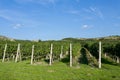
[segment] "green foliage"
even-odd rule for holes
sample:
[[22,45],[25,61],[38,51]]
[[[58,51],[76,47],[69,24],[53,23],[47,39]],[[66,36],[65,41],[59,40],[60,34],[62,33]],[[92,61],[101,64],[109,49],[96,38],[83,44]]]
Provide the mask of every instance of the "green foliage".
[[119,57],[120,59],[120,42],[116,44],[115,47],[115,55]]
[[[79,61],[79,59],[82,53],[81,52],[81,48],[84,47],[89,51],[91,55],[97,59],[98,59],[98,54],[99,56],[98,50],[99,46],[98,44],[99,40],[85,39],[87,40],[71,39],[64,39],[66,40],[56,41],[46,41],[34,42],[26,40],[26,41],[21,40],[11,41],[1,41],[0,44],[0,58],[1,60],[3,55],[5,44],[7,43],[8,45],[6,53],[6,58],[8,58],[12,59],[13,54],[15,57],[16,55],[18,44],[19,42],[20,44],[20,51],[22,55],[22,60],[27,60],[31,58],[32,46],[33,45],[35,45],[34,52],[34,59],[37,60],[45,60],[46,58],[46,54],[47,56],[50,52],[50,47],[52,42],[53,46],[53,60],[58,60],[56,61],[60,60],[61,46],[63,46],[63,56],[66,57],[68,55],[69,56],[70,43],[72,43],[72,52],[73,60],[73,64],[77,64]],[[112,56],[116,56],[120,57],[120,41],[108,40],[102,40],[102,54],[107,53],[108,53],[108,57],[109,55],[112,59]],[[95,59],[91,59],[88,61],[92,61],[90,63],[92,62],[95,63],[97,62],[93,60]],[[87,59],[89,59],[88,56]],[[66,59],[69,60],[69,58]]]
[[99,57],[99,47],[98,43],[94,43],[90,46],[89,50],[93,56],[95,56],[96,59],[100,58]]
[[87,50],[88,49],[83,47],[81,50],[81,55],[79,59],[79,62],[85,64],[92,66],[93,66],[97,67],[98,65],[98,63],[95,57],[91,55],[91,53]]

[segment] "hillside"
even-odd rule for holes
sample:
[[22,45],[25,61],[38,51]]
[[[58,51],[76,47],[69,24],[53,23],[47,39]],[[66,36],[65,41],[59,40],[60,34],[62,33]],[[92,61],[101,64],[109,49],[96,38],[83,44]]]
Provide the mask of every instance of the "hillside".
[[120,40],[120,36],[118,35],[114,35],[112,36],[101,37],[95,38],[64,38],[61,40],[66,41],[75,41],[88,40]]
[[[114,35],[112,36],[101,37],[95,38],[71,38],[73,37],[64,38],[60,40],[57,41],[82,41],[95,40],[120,40],[120,36],[118,35]],[[4,40],[13,41],[31,41],[29,40],[20,40],[11,38],[4,36],[0,35],[0,40]],[[34,42],[41,42],[41,40],[31,40]],[[54,41],[56,40],[50,40],[51,41],[55,42]],[[49,41],[49,40],[48,40],[48,41]]]
[[0,40],[5,40],[12,41],[16,41],[14,39],[4,36],[0,35]]
[[113,36],[103,37],[103,39],[111,39],[116,40],[120,40],[120,36],[116,35],[117,36]]

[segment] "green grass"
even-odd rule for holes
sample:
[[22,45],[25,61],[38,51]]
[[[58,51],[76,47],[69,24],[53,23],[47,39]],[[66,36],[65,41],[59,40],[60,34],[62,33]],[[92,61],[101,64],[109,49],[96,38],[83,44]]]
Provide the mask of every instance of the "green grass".
[[80,63],[80,67],[71,67],[71,68],[64,63],[60,62],[57,62],[55,63],[51,66],[44,64],[35,65],[31,65],[30,66],[29,61],[23,61],[21,62],[16,63],[12,62],[3,62],[5,63],[0,62],[0,80],[120,80],[120,66],[106,64],[102,64],[102,69],[94,68],[87,65],[81,64]]

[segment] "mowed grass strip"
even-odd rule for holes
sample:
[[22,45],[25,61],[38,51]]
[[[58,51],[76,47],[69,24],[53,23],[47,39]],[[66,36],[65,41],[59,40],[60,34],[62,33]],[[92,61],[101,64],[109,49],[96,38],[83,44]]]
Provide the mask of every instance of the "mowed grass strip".
[[118,65],[102,64],[102,69],[95,68],[87,65],[81,64],[78,66],[70,67],[64,63],[60,62],[56,62],[51,66],[50,66],[47,64],[43,65],[45,64],[38,64],[32,65],[28,64],[31,62],[27,61],[24,61],[16,63],[12,62],[3,62],[5,63],[0,62],[0,80],[120,80],[120,66]]

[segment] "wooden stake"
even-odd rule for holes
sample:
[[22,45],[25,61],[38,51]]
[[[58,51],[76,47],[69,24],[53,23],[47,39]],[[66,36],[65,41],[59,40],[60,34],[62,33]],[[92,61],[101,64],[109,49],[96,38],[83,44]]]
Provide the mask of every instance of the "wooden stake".
[[19,57],[21,56],[19,56],[20,52],[20,44],[18,44],[17,52],[15,62],[17,62]]
[[4,63],[5,57],[7,46],[7,44],[5,44],[4,52],[3,57],[2,63],[3,61]]
[[118,64],[120,61],[119,62],[119,57],[117,56],[116,55],[117,61]]
[[99,68],[101,68],[101,40],[99,43]]
[[70,67],[72,67],[72,44],[70,42]]
[[22,60],[21,55],[20,48],[20,44],[19,47],[18,51],[19,55],[19,60],[21,61]]
[[61,46],[61,49],[60,60],[63,58],[63,46]]
[[53,44],[51,44],[50,55],[50,60],[49,65],[52,65],[52,56]]
[[12,58],[14,62],[15,57],[14,53],[12,56],[14,57]]
[[32,51],[31,60],[31,64],[33,64],[33,60],[34,50],[34,44],[32,47]]
[[106,59],[107,56],[105,52],[104,56]]

